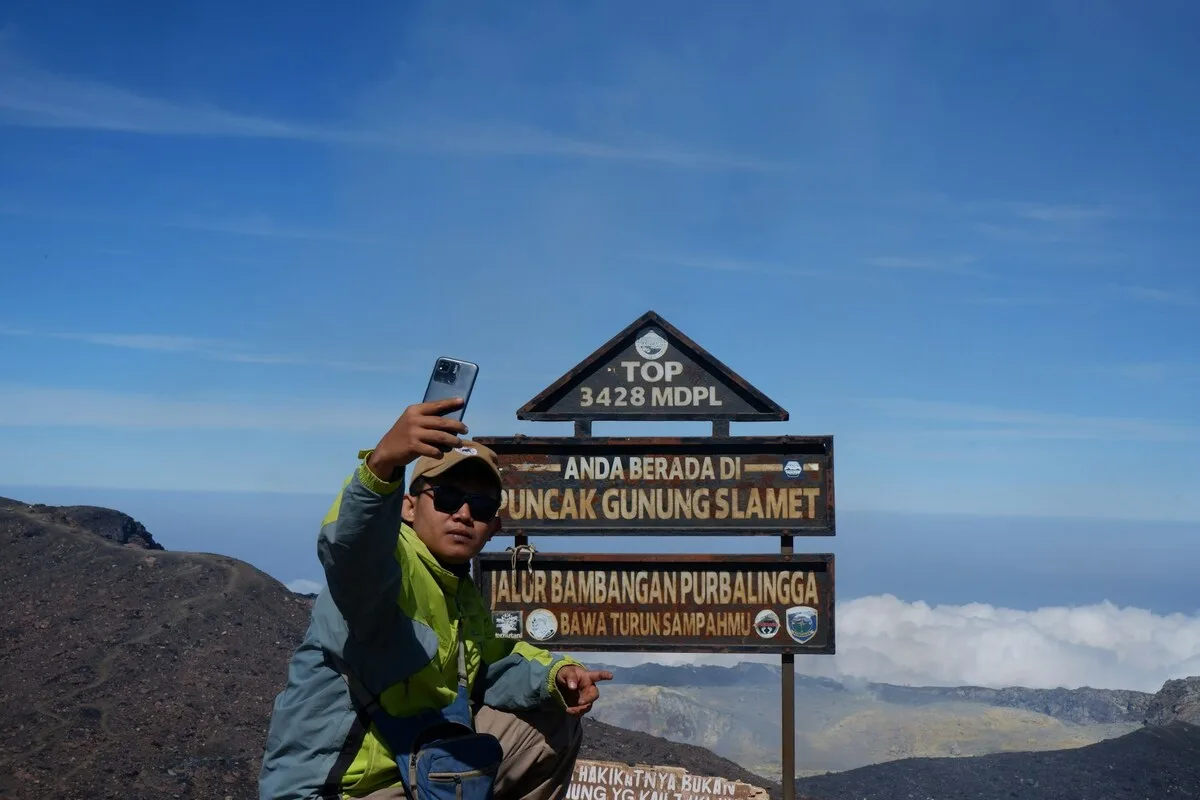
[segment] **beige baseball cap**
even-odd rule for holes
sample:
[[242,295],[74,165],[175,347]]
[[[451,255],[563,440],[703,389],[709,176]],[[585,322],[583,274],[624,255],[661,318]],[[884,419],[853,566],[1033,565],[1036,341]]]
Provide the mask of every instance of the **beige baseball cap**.
[[497,454],[488,447],[468,439],[461,439],[462,445],[448,451],[439,459],[423,456],[414,463],[410,483],[420,477],[431,478],[442,474],[467,461],[475,460],[485,465],[496,480],[498,488],[502,488],[503,484]]

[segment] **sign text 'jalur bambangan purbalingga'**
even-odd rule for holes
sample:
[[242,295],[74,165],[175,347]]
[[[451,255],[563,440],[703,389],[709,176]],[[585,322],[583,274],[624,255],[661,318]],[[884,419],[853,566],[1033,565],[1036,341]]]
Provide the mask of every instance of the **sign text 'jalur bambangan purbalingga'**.
[[672,652],[822,653],[833,647],[833,558],[830,554],[722,556],[700,555],[633,555],[484,553],[479,558],[481,589],[492,608],[496,635],[503,638],[526,639],[557,650],[603,650],[612,648]]

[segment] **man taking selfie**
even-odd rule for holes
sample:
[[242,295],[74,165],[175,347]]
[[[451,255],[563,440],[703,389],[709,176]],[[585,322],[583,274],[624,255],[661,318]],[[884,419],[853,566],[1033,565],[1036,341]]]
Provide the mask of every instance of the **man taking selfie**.
[[[471,560],[500,529],[501,478],[495,453],[465,438],[466,425],[444,415],[464,406],[460,398],[410,405],[372,451],[365,450],[322,523],[317,545],[328,586],[317,598],[307,634],[290,661],[287,684],[275,701],[259,782],[261,800],[339,800],[356,796],[380,800],[483,800],[493,792],[497,800],[559,800],[564,796],[581,743],[581,720],[599,696],[597,682],[614,677],[520,641],[495,637],[491,613],[469,574]],[[410,464],[408,491],[401,491]]]

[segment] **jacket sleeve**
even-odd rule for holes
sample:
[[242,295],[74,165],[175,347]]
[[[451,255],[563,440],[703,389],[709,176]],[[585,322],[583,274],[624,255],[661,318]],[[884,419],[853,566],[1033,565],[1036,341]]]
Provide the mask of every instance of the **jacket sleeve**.
[[556,656],[545,650],[533,646],[525,642],[498,638],[494,635],[484,640],[482,648],[482,672],[476,690],[482,692],[483,703],[499,710],[527,710],[554,706],[565,708],[566,704],[556,684],[556,678],[560,669],[568,664],[581,665],[577,660],[564,656]]
[[360,641],[372,638],[396,612],[395,598],[399,588],[401,572],[395,556],[401,521],[404,474],[394,481],[385,481],[373,474],[365,463],[370,450],[359,452],[360,464],[346,481],[322,522],[317,543],[318,557],[323,566],[330,595],[346,620],[353,636]]

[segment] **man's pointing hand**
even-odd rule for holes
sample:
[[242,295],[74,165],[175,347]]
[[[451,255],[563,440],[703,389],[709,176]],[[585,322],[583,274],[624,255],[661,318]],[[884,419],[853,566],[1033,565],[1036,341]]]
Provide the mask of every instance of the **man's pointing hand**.
[[560,669],[556,676],[556,682],[566,703],[568,713],[578,716],[586,714],[600,695],[597,682],[604,680],[613,680],[613,674],[605,670],[589,671],[577,665],[568,664]]

